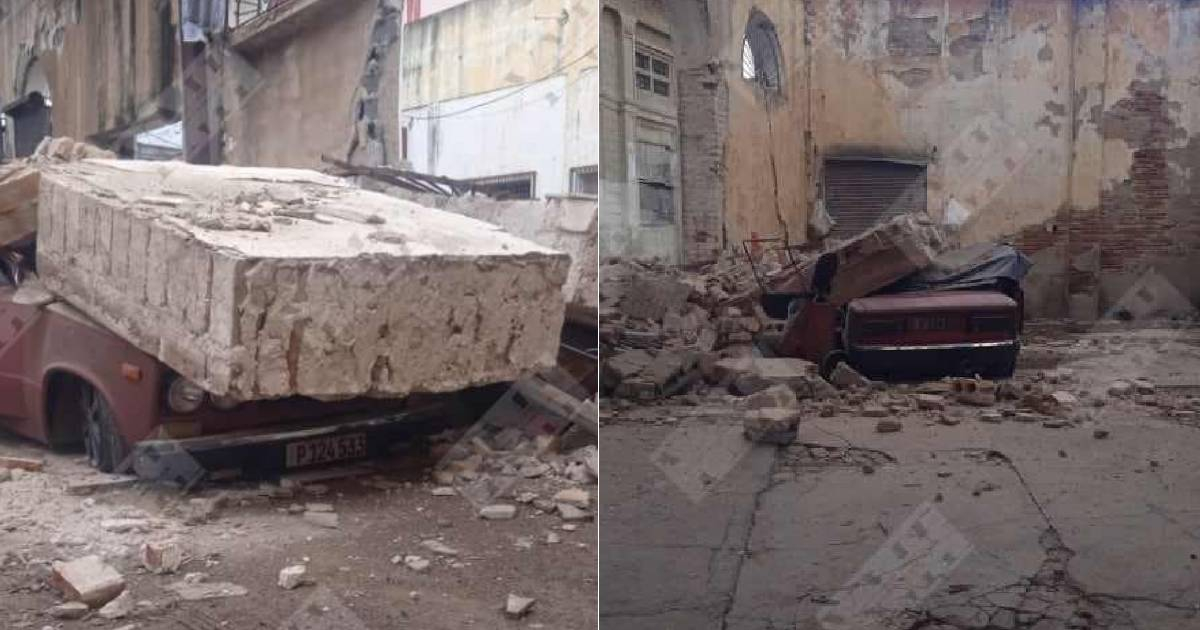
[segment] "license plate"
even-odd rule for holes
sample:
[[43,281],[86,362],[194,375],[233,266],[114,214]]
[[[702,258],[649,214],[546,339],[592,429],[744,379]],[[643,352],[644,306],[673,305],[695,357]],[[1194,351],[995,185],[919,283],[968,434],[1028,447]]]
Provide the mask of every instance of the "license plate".
[[290,468],[307,466],[350,459],[364,458],[367,454],[366,434],[350,434],[295,442],[286,445],[286,466]]
[[950,320],[946,317],[916,317],[910,319],[910,329],[916,331],[943,331],[950,329]]

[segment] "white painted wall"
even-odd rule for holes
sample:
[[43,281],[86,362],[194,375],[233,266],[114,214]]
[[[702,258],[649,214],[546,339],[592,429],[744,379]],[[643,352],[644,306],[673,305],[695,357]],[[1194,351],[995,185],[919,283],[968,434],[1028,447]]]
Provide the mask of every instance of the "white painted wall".
[[408,159],[414,171],[464,179],[513,174],[532,171],[537,173],[535,194],[539,197],[569,193],[569,172],[572,167],[596,165],[598,115],[596,111],[597,73],[589,70],[570,83],[563,74],[537,82],[404,110],[404,117],[408,132]]

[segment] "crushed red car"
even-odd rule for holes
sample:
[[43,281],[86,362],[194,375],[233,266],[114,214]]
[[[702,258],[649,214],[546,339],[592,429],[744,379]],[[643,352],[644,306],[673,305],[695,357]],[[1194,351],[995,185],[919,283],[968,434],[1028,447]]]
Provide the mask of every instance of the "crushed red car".
[[410,401],[366,399],[326,402],[298,397],[266,401],[239,402],[212,396],[75,309],[37,288],[33,241],[0,248],[0,426],[56,448],[83,448],[92,464],[103,471],[134,472],[147,476],[145,466],[189,476],[199,464],[206,470],[238,468],[245,472],[293,469],[374,456],[401,437],[428,428],[421,425],[446,420],[435,403],[420,406]]
[[782,335],[764,340],[773,354],[803,358],[818,364],[826,376],[842,360],[869,377],[892,380],[945,376],[1008,377],[1015,370],[1023,321],[1023,294],[1020,283],[1031,266],[1029,259],[1010,246],[983,244],[943,253],[928,266],[870,294],[838,304],[829,300],[829,288],[837,267],[822,255],[788,283],[787,290],[764,292],[760,300],[769,316],[788,320]]

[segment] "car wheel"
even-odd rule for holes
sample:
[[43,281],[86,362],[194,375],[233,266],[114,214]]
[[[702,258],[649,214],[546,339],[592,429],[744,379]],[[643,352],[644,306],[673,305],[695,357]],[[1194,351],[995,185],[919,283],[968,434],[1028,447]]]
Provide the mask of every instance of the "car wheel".
[[81,409],[84,420],[84,446],[90,465],[104,472],[114,472],[124,462],[127,450],[123,441],[116,429],[115,419],[111,408],[103,396],[92,387],[84,386],[80,396]]
[[828,380],[830,376],[838,364],[842,363],[848,359],[847,354],[841,350],[834,350],[825,355],[819,367],[819,373],[822,378]]

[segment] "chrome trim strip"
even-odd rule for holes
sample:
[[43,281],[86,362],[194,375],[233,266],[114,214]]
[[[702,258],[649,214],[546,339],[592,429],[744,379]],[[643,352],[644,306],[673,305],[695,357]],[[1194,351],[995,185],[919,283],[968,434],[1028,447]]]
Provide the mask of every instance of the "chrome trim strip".
[[1020,343],[1014,340],[1004,341],[961,343],[926,345],[907,345],[903,346],[885,345],[851,345],[851,351],[914,351],[972,349],[1015,347]]

